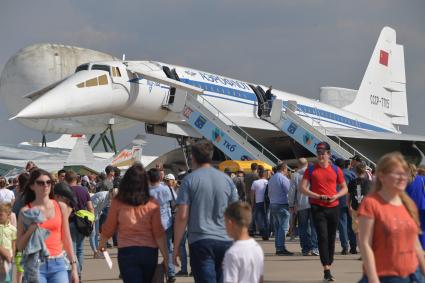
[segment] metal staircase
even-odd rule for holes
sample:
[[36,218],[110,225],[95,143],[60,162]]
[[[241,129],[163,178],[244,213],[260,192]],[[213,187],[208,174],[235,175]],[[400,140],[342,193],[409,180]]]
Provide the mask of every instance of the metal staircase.
[[183,120],[203,136],[209,140],[227,156],[234,160],[261,160],[272,166],[277,165],[281,160],[268,150],[256,140],[241,128],[222,112],[201,95],[195,95],[191,92],[176,88],[175,97],[172,104],[168,102],[162,106],[172,111],[179,114]]
[[[330,144],[332,155],[336,158],[342,158],[346,160],[355,155],[359,155],[370,165],[375,165],[375,163],[360,152],[351,146],[339,137],[333,134],[323,126],[313,117],[298,107],[295,101],[288,101],[288,103],[283,103],[282,99],[274,99],[270,116],[263,116],[262,119],[270,122],[301,145],[314,154],[316,154],[316,145],[323,140]],[[310,124],[298,115],[296,111],[312,119],[312,124]],[[330,138],[328,134],[335,137],[336,141]]]

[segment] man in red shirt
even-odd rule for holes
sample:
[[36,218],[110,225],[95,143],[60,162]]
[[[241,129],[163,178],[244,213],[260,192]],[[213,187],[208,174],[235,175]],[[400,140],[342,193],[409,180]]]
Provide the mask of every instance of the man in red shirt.
[[[339,198],[347,193],[348,189],[344,179],[342,171],[330,161],[331,154],[330,145],[326,142],[321,142],[316,146],[318,162],[308,167],[304,174],[301,184],[301,192],[310,198],[311,207],[313,219],[318,237],[318,242],[320,259],[324,269],[324,279],[328,281],[334,281],[334,277],[331,275],[330,268],[333,261],[335,246],[335,241],[339,218]],[[337,183],[341,188],[337,193]]]

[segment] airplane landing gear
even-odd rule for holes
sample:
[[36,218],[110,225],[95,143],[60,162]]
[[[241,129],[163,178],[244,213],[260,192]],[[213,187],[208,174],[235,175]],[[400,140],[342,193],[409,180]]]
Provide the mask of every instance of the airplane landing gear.
[[[114,120],[112,117],[109,122],[107,128],[101,133],[99,137],[93,145],[92,144],[96,136],[96,134],[91,135],[91,136],[88,142],[92,149],[93,150],[97,147],[100,142],[102,142],[105,152],[113,151],[116,155],[117,151],[112,125],[113,127],[114,123]],[[109,131],[110,137],[110,139],[107,137]]]

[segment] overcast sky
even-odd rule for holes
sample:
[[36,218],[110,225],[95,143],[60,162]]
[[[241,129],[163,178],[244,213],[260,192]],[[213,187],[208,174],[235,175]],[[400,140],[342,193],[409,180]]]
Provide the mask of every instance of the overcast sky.
[[[35,43],[59,43],[99,50],[120,57],[125,53],[128,60],[155,60],[190,67],[247,81],[273,86],[274,88],[318,99],[320,86],[335,86],[358,89],[360,83],[381,29],[387,25],[397,30],[397,42],[405,46],[405,55],[410,126],[402,129],[406,133],[425,134],[424,112],[425,96],[425,0],[401,1],[343,1],[339,0],[327,1],[314,0],[272,1],[235,0],[231,1],[187,1],[183,0],[131,1],[97,1],[57,0],[21,1],[0,1],[0,70],[4,67],[8,59],[22,48]],[[0,143],[16,143],[30,138],[39,139],[41,134],[20,125],[15,121],[8,121],[9,115],[0,103]],[[132,129],[118,132],[120,146],[129,143],[136,134],[143,131],[143,127],[139,126]],[[164,148],[171,144],[165,143]]]

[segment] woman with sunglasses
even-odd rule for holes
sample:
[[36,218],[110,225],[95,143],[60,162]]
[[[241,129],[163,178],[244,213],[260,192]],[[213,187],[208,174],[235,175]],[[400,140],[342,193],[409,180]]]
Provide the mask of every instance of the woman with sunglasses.
[[417,210],[414,203],[405,192],[408,179],[408,165],[400,153],[391,153],[385,155],[379,160],[376,171],[376,179],[372,193],[363,199],[358,210],[359,230],[359,243],[363,260],[364,276],[359,283],[405,283],[414,282],[421,283],[425,281],[423,274],[425,274],[425,258],[418,237],[420,227]]
[[[18,219],[17,242],[17,246],[18,250],[24,250],[32,234],[38,227],[46,229],[50,232],[49,236],[45,239],[45,243],[50,255],[48,258],[41,262],[39,266],[39,282],[60,283],[69,281],[67,266],[65,262],[64,251],[65,251],[71,264],[72,269],[71,273],[72,283],[78,283],[78,275],[76,263],[76,258],[73,250],[69,227],[67,208],[65,204],[54,200],[52,177],[47,171],[38,168],[31,171],[29,180],[23,189],[22,196],[26,205],[21,210],[21,215]],[[35,208],[40,210],[44,216],[45,220],[38,224],[32,222],[25,231],[23,220],[23,213],[31,208]],[[24,276],[24,282],[25,278],[25,269]]]

